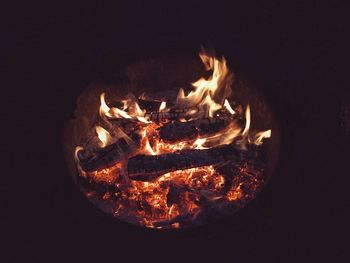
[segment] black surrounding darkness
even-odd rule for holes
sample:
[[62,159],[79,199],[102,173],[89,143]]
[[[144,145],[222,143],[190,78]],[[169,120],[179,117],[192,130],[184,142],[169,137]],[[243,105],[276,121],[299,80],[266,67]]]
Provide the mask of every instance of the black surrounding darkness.
[[[81,5],[48,2],[44,4],[25,3],[2,8],[1,39],[0,47],[2,82],[2,131],[6,134],[2,137],[1,226],[0,262],[168,262],[203,262],[207,260],[215,262],[349,262],[349,160],[350,133],[340,124],[346,122],[342,109],[350,104],[347,80],[349,67],[348,58],[348,6],[341,1],[238,1],[223,5],[216,1],[179,4],[164,2],[157,4],[115,1],[111,4],[97,4],[89,0]],[[153,54],[181,52],[197,53],[200,44],[211,46],[236,64],[259,84],[275,111],[282,129],[282,137],[280,161],[270,183],[259,198],[239,219],[234,218],[219,225],[193,231],[176,233],[147,231],[115,221],[98,210],[83,197],[72,182],[64,162],[61,142],[64,124],[72,117],[77,96],[90,81],[100,78],[108,79],[117,68],[130,59]]]

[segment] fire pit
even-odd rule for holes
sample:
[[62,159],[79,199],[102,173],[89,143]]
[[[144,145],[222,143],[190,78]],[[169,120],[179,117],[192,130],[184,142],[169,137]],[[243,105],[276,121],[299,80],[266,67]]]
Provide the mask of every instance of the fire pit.
[[254,199],[264,186],[273,171],[277,158],[279,135],[277,125],[269,108],[261,96],[251,84],[229,69],[225,59],[216,57],[202,50],[199,55],[200,59],[155,59],[130,65],[121,81],[117,85],[93,84],[79,97],[75,118],[68,123],[65,135],[65,148],[67,160],[74,179],[88,199],[104,211],[119,219],[136,225],[153,228],[180,228],[205,224],[234,213]]

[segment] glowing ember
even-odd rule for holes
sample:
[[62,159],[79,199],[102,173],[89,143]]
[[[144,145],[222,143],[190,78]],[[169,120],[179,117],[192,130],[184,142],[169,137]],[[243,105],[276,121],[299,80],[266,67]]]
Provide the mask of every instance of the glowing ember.
[[99,202],[103,202],[111,208],[115,217],[139,225],[155,228],[178,228],[197,223],[203,223],[212,209],[224,209],[232,205],[240,207],[253,198],[263,185],[263,167],[257,162],[258,146],[262,145],[264,139],[271,137],[271,130],[259,132],[251,131],[251,112],[248,104],[244,116],[232,108],[228,99],[231,94],[232,75],[227,67],[225,58],[219,59],[202,52],[200,57],[206,69],[213,72],[208,79],[202,78],[192,84],[193,90],[187,93],[183,89],[179,90],[176,101],[155,101],[143,102],[157,105],[154,112],[140,106],[140,100],[145,98],[144,94],[138,98],[131,96],[118,102],[119,107],[111,107],[106,101],[106,93],[101,93],[99,112],[101,125],[94,125],[95,137],[88,139],[84,145],[77,146],[74,154],[81,180],[86,180],[86,197]]

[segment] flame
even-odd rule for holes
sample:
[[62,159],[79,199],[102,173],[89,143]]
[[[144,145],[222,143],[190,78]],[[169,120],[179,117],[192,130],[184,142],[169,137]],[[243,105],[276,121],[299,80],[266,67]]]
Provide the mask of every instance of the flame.
[[135,107],[134,105],[135,111],[135,116],[139,116],[140,117],[144,116],[145,112],[146,112],[145,110],[141,110],[141,109],[138,104],[139,103],[135,102],[134,103]]
[[76,146],[75,150],[74,151],[74,156],[75,162],[77,166],[77,168],[79,172],[79,173],[82,177],[86,177],[87,175],[85,171],[81,168],[80,162],[78,154],[79,151],[84,150],[84,148],[80,146]]
[[235,112],[232,108],[227,99],[225,99],[224,106],[233,116],[235,113]]
[[196,88],[195,92],[191,92],[187,97],[188,99],[193,98],[197,95],[207,91],[211,94],[215,94],[220,87],[224,79],[229,73],[228,68],[226,64],[226,60],[223,58],[220,60],[216,59],[218,58],[208,56],[207,54],[201,53],[200,56],[205,65],[206,63],[207,65],[207,69],[212,70],[213,70],[213,73],[211,77],[207,80],[203,78],[201,78],[197,81],[191,84]]
[[119,109],[115,107],[113,107],[112,109],[111,107],[112,114],[111,114],[112,116],[110,117],[121,118],[132,119],[132,117],[124,111]]
[[218,145],[231,144],[234,140],[235,138],[239,136],[241,132],[241,128],[235,122],[231,122],[226,128],[219,132],[211,136],[208,136],[204,138],[201,138],[206,140],[205,142],[207,145],[207,147],[220,146]]
[[105,93],[102,93],[100,96],[100,109],[99,111],[102,118],[105,116],[106,116],[110,118],[129,118],[127,119],[133,118],[130,116],[124,111],[115,107],[110,108],[106,103],[105,100]]
[[213,117],[213,114],[223,107],[216,100],[222,101],[231,91],[226,89],[227,85],[226,84],[230,78],[229,70],[226,64],[226,60],[223,58],[220,60],[214,57],[208,55],[203,52],[199,54],[207,70],[213,70],[212,75],[208,79],[202,78],[191,84],[195,88],[186,95],[183,89],[180,89],[177,98],[177,105],[184,105],[188,108],[198,106],[204,110],[205,117]]
[[95,130],[100,141],[100,146],[103,148],[108,145],[108,144],[112,139],[112,138],[109,132],[100,126],[96,126],[95,129]]
[[136,116],[137,120],[141,121],[139,122],[147,123],[151,123],[151,121],[150,121],[146,118],[145,117],[141,117],[137,116],[137,118]]
[[101,117],[103,118],[105,115],[109,117],[113,117],[109,114],[110,109],[106,103],[105,100],[105,93],[102,93],[100,96],[100,107],[99,112]]
[[208,148],[203,146],[205,143],[207,139],[203,138],[198,138],[194,143],[193,145],[195,149],[206,149]]
[[254,143],[257,145],[261,145],[262,144],[262,140],[265,138],[270,138],[272,133],[271,130],[271,129],[261,132],[258,132],[255,137]]
[[84,149],[83,147],[79,146],[78,145],[75,149],[74,154],[74,158],[77,164],[78,163],[79,165],[80,160],[79,162],[78,152]]
[[154,150],[153,149],[150,144],[149,139],[152,136],[150,135],[156,132],[155,124],[150,124],[150,126],[147,126],[143,128],[140,132],[141,138],[141,146],[140,153],[151,155],[157,155],[158,153],[158,149]]
[[[148,123],[150,122],[144,117],[146,111],[141,110],[141,109],[136,101],[132,101],[131,99],[126,100],[122,100],[123,105],[122,109],[120,109],[116,107],[111,107],[111,108],[106,104],[105,99],[105,92],[100,95],[100,115],[103,119],[105,115],[106,116],[110,118],[114,118],[121,119],[119,118],[132,119],[134,118],[141,122]],[[128,112],[125,111],[128,110]]]
[[242,133],[243,136],[246,136],[248,134],[250,126],[250,107],[251,106],[247,105],[245,115],[246,122],[245,127]]
[[165,110],[166,108],[166,102],[164,101],[162,101],[159,108],[159,112],[161,112]]
[[121,100],[122,104],[123,102],[122,110],[125,110],[123,111],[127,110],[129,102],[128,104],[128,101],[130,100]]
[[207,113],[206,116],[211,117],[213,117],[214,113],[218,110],[222,108],[222,106],[214,101],[211,97],[210,95],[206,96],[204,100],[198,105],[201,106],[207,109]]
[[150,145],[148,138],[145,143],[145,148],[146,152],[150,153],[152,155],[156,155],[156,153],[152,148]]
[[124,111],[128,111],[128,115],[131,117],[144,117],[146,111],[141,109],[138,104],[134,98],[130,98],[126,100],[121,101],[123,102],[123,109]]

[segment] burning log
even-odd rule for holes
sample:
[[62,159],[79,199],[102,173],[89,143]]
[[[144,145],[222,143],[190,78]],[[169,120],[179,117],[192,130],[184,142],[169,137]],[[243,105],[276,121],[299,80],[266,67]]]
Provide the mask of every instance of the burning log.
[[142,110],[143,109],[147,111],[145,112],[154,112],[158,111],[162,102],[161,101],[153,100],[146,100],[138,98],[138,104]]
[[239,161],[245,158],[245,153],[232,145],[222,145],[214,148],[202,150],[194,149],[189,149],[161,155],[138,155],[133,157],[128,160],[128,174],[131,179],[144,181],[148,181],[154,179],[162,174],[174,171],[209,165],[217,164],[228,160]]
[[138,130],[142,127],[146,125],[147,124],[136,119],[131,119],[121,118],[119,119],[109,119],[109,123],[113,124],[112,125],[111,132],[112,134],[115,129],[121,128],[124,133],[129,134],[137,131]]
[[190,117],[188,115],[189,110],[187,109],[171,109],[170,111],[162,112],[157,111],[155,112],[151,112],[148,114],[146,114],[146,118],[147,117],[152,121],[159,122],[163,120],[178,120],[181,118],[186,118]]
[[213,118],[208,118],[198,119],[186,122],[175,121],[167,124],[159,128],[159,134],[161,139],[168,142],[173,142],[186,139],[192,139],[198,136],[205,135],[213,134],[217,132],[226,127],[229,123],[233,121],[233,118],[223,117],[225,118],[219,117],[215,117]]
[[128,154],[138,147],[140,140],[140,136],[136,133],[131,135],[131,141],[128,141],[124,138],[118,139],[116,142],[98,150],[97,152],[93,153],[89,153],[84,150],[79,151],[78,154],[79,159],[81,168],[86,172],[90,172],[110,167],[114,165],[117,162],[124,158],[126,154]]

